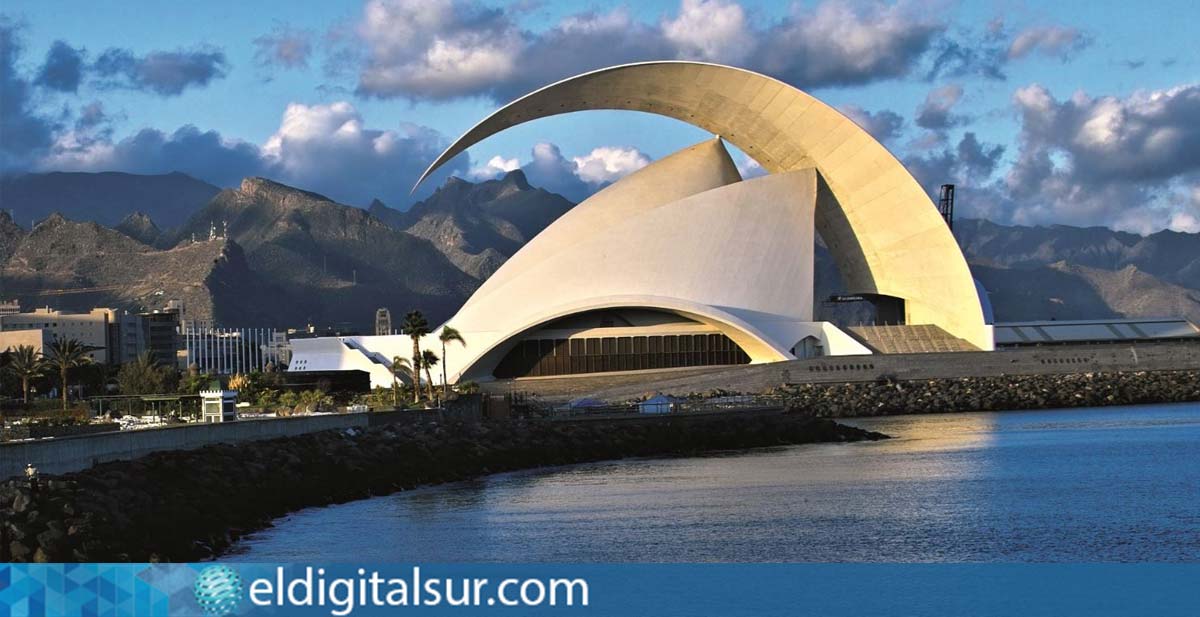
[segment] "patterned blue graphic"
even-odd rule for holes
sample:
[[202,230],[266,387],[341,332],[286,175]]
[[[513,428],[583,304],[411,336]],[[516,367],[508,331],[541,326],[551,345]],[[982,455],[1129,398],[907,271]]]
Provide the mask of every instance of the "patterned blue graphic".
[[243,584],[239,575],[230,567],[222,565],[213,565],[205,568],[197,577],[193,587],[196,600],[206,615],[211,615],[215,617],[224,617],[233,613],[237,608],[242,596]]
[[[1200,564],[471,564],[420,565],[420,581],[486,579],[494,584],[506,578],[548,580],[560,576],[587,580],[590,590],[588,605],[502,606],[488,593],[471,606],[453,606],[426,593],[409,593],[407,606],[384,606],[372,602],[369,590],[348,604],[368,572],[386,579],[415,580],[414,564],[144,564],[0,564],[0,617],[309,617],[397,615],[536,617],[626,617],[631,614],[673,617],[716,615],[723,617],[793,617],[803,615],[870,617],[969,615],[979,617],[1198,617]],[[317,591],[316,580],[343,580],[340,591]],[[288,586],[311,579],[313,588]]]

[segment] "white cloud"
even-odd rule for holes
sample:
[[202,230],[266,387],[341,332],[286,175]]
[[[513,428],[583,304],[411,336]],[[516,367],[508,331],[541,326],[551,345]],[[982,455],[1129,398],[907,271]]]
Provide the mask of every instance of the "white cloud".
[[1059,26],[1043,26],[1029,28],[1019,33],[1013,38],[1007,53],[1009,59],[1023,58],[1035,52],[1047,56],[1066,59],[1075,52],[1080,50],[1090,44],[1090,38],[1074,28]]
[[598,147],[582,157],[572,157],[575,165],[575,174],[581,179],[589,184],[598,185],[615,181],[649,164],[650,158],[634,148],[622,147]]
[[[265,161],[283,181],[296,181],[306,188],[335,196],[355,204],[367,204],[373,197],[382,196],[392,203],[406,202],[407,193],[428,162],[434,160],[445,144],[445,139],[433,129],[412,124],[403,124],[393,130],[367,128],[355,107],[344,101],[323,105],[288,104],[279,128],[263,145],[262,154]],[[462,171],[464,166],[460,164],[447,171]]]
[[1175,231],[1190,233],[1200,233],[1200,217],[1196,213],[1186,212],[1176,212],[1172,214],[1167,227]]
[[931,46],[935,36],[946,28],[923,7],[904,2],[888,5],[876,2],[852,3],[841,0],[825,0],[810,11],[797,2],[791,16],[760,35],[761,44],[757,64],[760,70],[800,86],[837,85],[864,83],[879,79],[899,77],[908,74]]
[[489,159],[485,165],[472,168],[468,173],[469,178],[476,181],[482,180],[493,179],[506,173],[520,168],[520,164],[518,158],[512,158],[506,159],[498,155]]
[[1013,220],[1029,223],[1106,224],[1140,232],[1168,227],[1182,230],[1191,228],[1195,220],[1196,207],[1180,195],[1200,172],[1200,86],[1191,85],[1133,94],[1127,97],[1092,97],[1081,91],[1064,100],[1057,100],[1046,87],[1035,84],[1016,90],[1013,100],[1022,122],[1019,157],[1003,182],[1014,202]]
[[[180,171],[222,186],[236,186],[244,176],[261,175],[304,189],[319,192],[346,204],[365,205],[376,196],[396,205],[410,202],[409,190],[425,166],[439,154],[447,141],[435,130],[407,123],[391,130],[368,128],[357,110],[349,102],[337,102],[325,105],[289,104],[276,131],[261,146],[224,137],[218,133],[185,126],[170,134],[148,128],[119,141],[93,137],[83,131],[73,131],[61,135],[51,154],[40,162],[40,169],[94,171],[120,170],[135,173],[162,173]],[[435,187],[450,173],[461,173],[467,168],[465,156],[438,173],[425,190]]]
[[476,0],[370,0],[356,30],[366,60],[359,73],[358,93],[373,96],[431,100],[484,96],[502,103],[546,84],[588,70],[628,62],[676,58],[732,63],[763,71],[803,87],[862,83],[906,75],[918,64],[936,36],[946,27],[914,4],[851,3],[844,0],[824,0],[813,8],[797,5],[787,17],[759,27],[751,23],[744,8],[733,0],[682,0],[676,13],[653,24],[636,21],[626,8],[570,14],[552,26],[539,31],[521,30],[506,9],[485,7]]
[[963,95],[963,88],[955,83],[931,89],[917,111],[915,122],[920,127],[935,131],[942,131],[965,122],[967,118],[952,113],[952,109],[959,103]]
[[1125,98],[1107,96],[1094,98],[1080,91],[1062,102],[1057,101],[1044,86],[1035,84],[1017,91],[1015,101],[1023,123],[1023,136],[1031,153],[1041,150],[1058,151],[1068,155],[1078,176],[1098,181],[1166,179],[1187,172],[1200,171],[1200,85],[1188,85],[1162,90],[1137,92]]
[[745,11],[740,4],[718,0],[682,0],[679,12],[675,19],[664,19],[661,25],[663,36],[677,47],[680,57],[735,64],[745,60],[754,49],[755,40],[747,20]]
[[502,10],[488,8],[469,0],[371,0],[366,6],[357,32],[367,47],[367,63],[360,74],[359,92],[380,96],[406,96],[412,98],[444,99],[477,94],[491,84],[509,79],[516,71],[518,55],[524,44],[521,32]]
[[[634,147],[604,146],[595,148],[586,154],[569,158],[563,155],[559,147],[551,142],[539,142],[533,146],[529,162],[520,166],[530,184],[564,196],[576,202],[582,201],[601,188],[649,164],[651,158]],[[487,164],[472,171],[470,177],[477,180],[492,178],[518,167],[518,159],[494,156]]]

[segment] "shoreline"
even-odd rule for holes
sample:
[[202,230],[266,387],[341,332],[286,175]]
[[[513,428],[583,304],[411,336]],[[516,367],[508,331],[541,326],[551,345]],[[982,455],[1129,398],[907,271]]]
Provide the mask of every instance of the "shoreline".
[[880,379],[872,382],[860,382],[786,385],[775,389],[775,394],[782,396],[786,410],[816,417],[845,418],[918,414],[1037,410],[1195,402],[1200,401],[1200,370],[1058,374],[1054,375],[969,377],[917,380]]
[[474,423],[434,423],[327,431],[273,440],[207,446],[197,450],[162,452],[129,461],[116,461],[62,476],[43,476],[35,495],[23,480],[11,479],[0,485],[0,558],[6,561],[197,561],[219,557],[244,535],[270,526],[274,520],[296,511],[510,471],[532,470],[551,466],[641,457],[687,456],[695,453],[814,443],[830,443],[884,439],[885,435],[820,419],[781,411],[770,414],[645,418],[584,423],[537,421]]
[[0,559],[7,561],[193,561],[219,557],[246,533],[269,527],[275,519],[295,511],[505,472],[628,458],[689,456],[696,453],[813,443],[883,439],[887,436],[830,419],[922,414],[1059,409],[1200,401],[1200,370],[1010,376],[788,385],[776,389],[784,409],[602,418],[458,422],[434,420],[328,430],[262,440],[212,444],[196,449],[160,451],[139,458],[103,463],[75,473],[43,476],[39,493],[34,495],[23,478],[0,482]]

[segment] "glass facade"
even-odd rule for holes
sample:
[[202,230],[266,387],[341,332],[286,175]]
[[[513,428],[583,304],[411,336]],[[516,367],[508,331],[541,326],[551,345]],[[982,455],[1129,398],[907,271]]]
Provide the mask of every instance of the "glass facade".
[[493,374],[498,378],[530,377],[698,366],[748,364],[750,357],[723,333],[693,334],[554,339],[529,339],[521,341],[501,360]]

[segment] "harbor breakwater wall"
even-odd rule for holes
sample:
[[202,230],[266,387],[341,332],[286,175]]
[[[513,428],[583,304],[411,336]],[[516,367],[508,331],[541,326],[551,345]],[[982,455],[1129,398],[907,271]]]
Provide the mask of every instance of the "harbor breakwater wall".
[[332,504],[499,472],[628,457],[690,455],[700,452],[805,443],[879,439],[885,436],[822,419],[777,411],[765,413],[730,413],[693,417],[669,416],[600,422],[528,421],[389,424],[372,428],[348,428],[262,441],[213,445],[191,450],[158,452],[130,461],[109,462],[69,475],[41,477],[36,492],[22,479],[12,479],[0,485],[0,559],[7,561],[196,561],[219,555],[246,533],[269,526],[273,519],[302,508]]
[[1200,340],[1125,344],[1071,345],[1024,348],[990,352],[972,352],[835,356],[751,365],[686,368],[652,372],[605,373],[565,377],[531,378],[480,383],[484,391],[493,393],[522,392],[549,403],[559,403],[583,396],[614,402],[627,400],[655,392],[681,396],[716,389],[756,394],[786,384],[809,384],[857,382],[874,382],[881,379],[904,380],[948,379],[966,377],[994,377],[1189,370],[1200,370]]
[[21,474],[28,463],[44,473],[65,473],[85,469],[99,463],[120,460],[131,460],[154,452],[193,449],[219,443],[236,443],[293,436],[325,430],[354,428],[361,429],[388,423],[434,421],[446,419],[478,419],[478,405],[473,409],[460,409],[330,414],[236,421],[228,423],[188,424],[158,428],[120,431],[25,441],[0,443],[0,479]]
[[1043,409],[1185,402],[1200,401],[1200,370],[965,377],[949,379],[903,380],[881,378],[872,382],[791,384],[774,389],[773,393],[781,395],[788,410],[817,417],[850,417],[926,413]]

